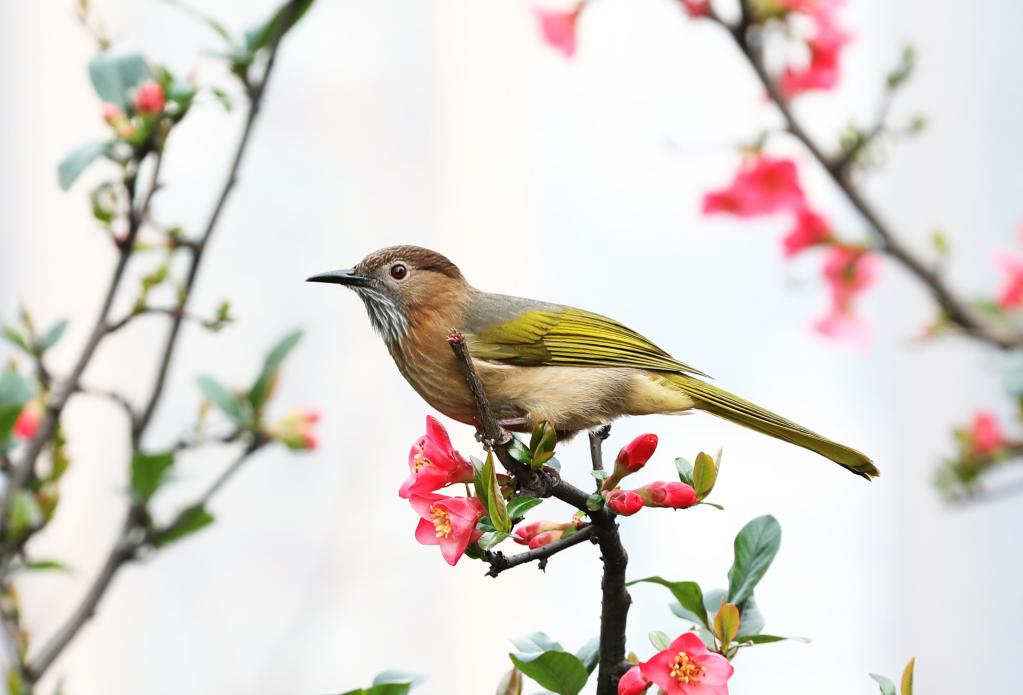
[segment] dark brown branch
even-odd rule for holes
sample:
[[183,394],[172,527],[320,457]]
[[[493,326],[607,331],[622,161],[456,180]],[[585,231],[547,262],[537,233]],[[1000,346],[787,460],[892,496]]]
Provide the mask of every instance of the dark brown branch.
[[[1023,347],[1023,334],[996,326],[981,317],[949,288],[940,274],[911,252],[865,198],[849,176],[848,167],[843,164],[842,158],[829,156],[811,136],[792,110],[790,104],[768,72],[762,57],[760,29],[746,19],[737,26],[729,26],[715,15],[711,17],[726,28],[747,60],[785,121],[787,129],[807,150],[825,171],[868,225],[881,251],[899,263],[928,289],[948,320],[961,331],[977,340],[1002,349],[1013,349]],[[740,0],[743,18],[753,16],[749,0]]]
[[[588,433],[592,465],[592,469],[595,473],[604,471],[602,448],[603,442],[609,437],[611,428],[610,425],[605,425]],[[595,482],[598,493],[603,485],[603,481],[598,477]]]
[[591,525],[585,525],[573,534],[542,547],[508,556],[499,551],[486,553],[484,558],[491,566],[486,576],[496,577],[502,572],[517,566],[535,561],[539,561],[539,569],[545,570],[548,559],[558,553],[592,538],[595,528]]

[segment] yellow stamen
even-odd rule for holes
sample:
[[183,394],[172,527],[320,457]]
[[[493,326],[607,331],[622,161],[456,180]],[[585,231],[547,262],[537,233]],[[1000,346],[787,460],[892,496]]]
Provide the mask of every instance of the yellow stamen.
[[449,513],[441,508],[435,506],[431,508],[430,512],[436,532],[436,537],[441,538],[446,538],[452,534],[452,526]]
[[414,457],[413,462],[414,472],[418,473],[424,467],[432,465],[432,462],[426,457],[421,454],[423,453],[417,453]]
[[671,666],[670,676],[681,684],[687,684],[696,683],[700,681],[706,672],[705,668],[696,664],[686,652],[679,652],[676,656]]

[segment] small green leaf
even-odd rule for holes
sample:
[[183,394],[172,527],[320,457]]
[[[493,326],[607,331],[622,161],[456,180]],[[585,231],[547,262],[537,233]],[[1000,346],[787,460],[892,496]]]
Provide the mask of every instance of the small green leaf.
[[260,50],[269,46],[276,39],[282,37],[299,22],[311,6],[314,0],[299,0],[282,4],[274,13],[269,20],[245,33],[243,39],[244,50],[249,57],[253,56]]
[[648,636],[650,642],[653,647],[659,651],[663,651],[669,647],[671,643],[670,637],[662,631],[651,631]]
[[389,685],[395,684],[415,686],[425,682],[425,677],[421,675],[397,670],[387,670],[378,674],[372,681],[372,686]]
[[716,483],[717,475],[717,466],[713,459],[706,453],[700,452],[696,458],[692,476],[693,483],[693,487],[697,495],[697,500],[703,500],[711,491]]
[[529,510],[542,503],[542,498],[526,496],[520,496],[512,499],[508,504],[507,508],[508,516],[513,520],[522,518]]
[[872,673],[868,675],[880,686],[881,695],[896,695],[896,687],[894,683],[885,677],[880,675]]
[[722,646],[726,648],[731,644],[738,632],[740,620],[738,608],[732,604],[722,602],[722,603],[714,618],[713,624],[715,633],[720,641]]
[[626,586],[632,586],[639,583],[650,583],[657,584],[669,589],[682,608],[698,619],[698,623],[709,629],[710,625],[704,603],[703,593],[698,583],[690,581],[678,582],[672,582],[657,576],[654,576],[628,582]]
[[81,145],[70,152],[58,166],[58,182],[62,190],[68,190],[85,169],[94,161],[101,156],[106,155],[109,151],[109,143],[101,142],[93,142]]
[[54,571],[72,575],[72,568],[63,562],[51,559],[43,559],[41,560],[26,560],[21,567],[24,571]]
[[601,509],[605,506],[606,502],[605,498],[599,494],[593,494],[588,497],[586,501],[586,507],[588,511],[597,511]]
[[509,453],[518,461],[526,465],[532,465],[532,454],[517,436],[513,436],[507,446]]
[[495,468],[493,453],[489,452],[484,464],[482,474],[482,481],[486,488],[487,492],[486,506],[491,522],[497,531],[507,533],[511,532],[512,526],[510,516],[503,496],[500,491]]
[[559,695],[578,695],[588,680],[589,672],[581,660],[573,654],[562,651],[545,651],[538,654],[509,654],[511,661],[522,673],[542,686]]
[[43,352],[53,347],[60,339],[63,335],[69,323],[66,319],[60,321],[49,329],[40,341],[38,347],[39,351]]
[[28,354],[32,355],[32,346],[26,337],[15,327],[3,321],[0,325],[0,335],[13,345]]
[[167,472],[174,462],[174,453],[171,451],[154,454],[148,454],[136,451],[133,455],[131,467],[131,486],[136,498],[140,503],[145,504],[159,488],[163,481]]
[[11,506],[10,517],[10,532],[13,537],[19,538],[42,522],[43,516],[35,497],[30,491],[22,490],[15,495]]
[[247,418],[242,399],[214,378],[204,375],[197,378],[197,383],[207,401],[208,401],[226,415],[234,422],[239,425],[244,425]]
[[94,88],[102,101],[116,104],[126,110],[131,102],[131,91],[143,82],[152,79],[152,74],[141,54],[129,54],[115,55],[107,53],[101,53],[89,63],[88,69]]
[[303,334],[302,330],[297,330],[290,333],[277,343],[266,356],[262,369],[257,379],[249,391],[248,399],[256,412],[260,413],[271,393],[271,386],[283,361],[290,351],[297,345]]
[[745,525],[736,537],[734,543],[734,561],[729,573],[728,603],[741,604],[751,596],[756,586],[766,572],[778,551],[781,539],[781,529],[776,519],[768,514],[754,519]]
[[901,695],[913,695],[913,686],[915,663],[915,658],[912,658],[907,664],[903,672],[901,680]]
[[587,672],[592,674],[599,662],[599,651],[600,641],[599,637],[594,637],[583,645],[576,653],[576,657],[583,663],[587,670]]
[[[490,485],[488,480],[485,476],[485,463],[474,457],[471,458],[474,470],[474,489],[476,496],[480,500],[483,505],[484,509],[488,509],[489,491]],[[484,516],[480,523],[482,524],[484,518],[493,529],[492,521],[490,521],[489,516]]]
[[186,14],[191,16],[209,28],[216,33],[229,45],[233,46],[233,39],[223,24],[194,7],[179,0],[162,0],[165,2],[176,7]]
[[171,524],[164,530],[155,536],[154,545],[158,547],[164,547],[195,533],[212,524],[215,519],[203,506],[193,506],[182,510]]
[[510,533],[498,531],[491,531],[483,534],[477,542],[480,548],[484,550],[490,550],[505,540],[510,537]]
[[679,477],[680,481],[695,488],[693,478],[694,465],[686,459],[681,457],[675,458],[675,464]]
[[740,625],[739,630],[741,634],[748,635],[755,635],[762,631],[765,624],[765,620],[756,603],[754,594],[752,595],[739,607],[740,611]]
[[736,642],[742,644],[747,642],[755,645],[772,643],[782,641],[798,641],[808,643],[808,639],[800,637],[790,637],[762,634],[755,634],[753,635],[740,635],[735,638]]
[[546,633],[538,631],[518,638],[514,638],[510,640],[515,647],[521,652],[526,653],[541,653],[547,651],[564,651],[561,644],[551,639]]

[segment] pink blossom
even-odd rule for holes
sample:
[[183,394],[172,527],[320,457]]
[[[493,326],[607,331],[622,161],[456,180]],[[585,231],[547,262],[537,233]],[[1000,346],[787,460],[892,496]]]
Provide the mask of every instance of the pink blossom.
[[668,482],[658,481],[644,486],[633,491],[645,501],[645,506],[654,507],[687,508],[696,504],[698,500],[694,489],[690,485],[675,481]]
[[1007,444],[1003,435],[999,421],[993,414],[987,411],[978,411],[974,416],[969,432],[970,448],[972,453],[983,456],[989,456],[995,454]]
[[576,36],[577,20],[581,13],[584,3],[580,2],[575,8],[569,11],[552,10],[534,6],[534,13],[540,24],[540,29],[547,44],[552,48],[562,53],[565,58],[571,58],[576,50]]
[[692,632],[687,632],[674,641],[667,648],[640,665],[642,675],[669,695],[728,695],[727,682],[733,674],[734,669],[725,657],[709,651],[698,635]]
[[150,81],[142,84],[138,89],[136,94],[135,105],[136,110],[140,113],[148,115],[157,115],[163,112],[165,104],[165,98],[164,91],[161,85],[155,82]]
[[125,119],[125,114],[118,105],[110,102],[104,102],[101,106],[101,113],[104,120],[108,125],[114,126],[119,122]]
[[827,315],[815,322],[814,329],[819,333],[826,336],[846,340],[863,345],[869,337],[869,332],[853,311],[853,300],[875,281],[879,271],[877,258],[863,249],[841,246],[832,246],[826,258],[822,271],[831,293],[831,308]]
[[309,409],[296,409],[278,421],[270,428],[269,433],[272,437],[292,450],[313,450],[319,445],[312,427],[319,421],[320,417],[317,411]]
[[529,540],[528,547],[530,549],[536,549],[550,544],[562,538],[564,534],[564,530],[550,530],[535,535]]
[[618,685],[618,695],[641,695],[647,691],[651,683],[643,674],[640,666],[632,666],[620,679]]
[[837,27],[835,23],[831,6],[821,2],[821,8],[810,15],[815,25],[814,34],[806,41],[810,56],[806,65],[798,67],[789,66],[783,73],[780,84],[782,93],[789,98],[814,90],[825,90],[833,88],[839,80],[841,52],[851,39],[850,35]]
[[691,18],[700,18],[709,15],[711,9],[709,0],[681,0],[682,7]]
[[805,207],[805,196],[798,180],[798,171],[795,163],[788,159],[781,159],[759,154],[753,159],[745,162],[731,184],[727,188],[707,193],[703,198],[703,214],[726,213],[747,218],[788,210],[799,211]]
[[1006,278],[998,297],[999,306],[1004,310],[1017,308],[1023,305],[1023,259],[1008,252],[1004,252],[997,257],[998,262],[1006,276]]
[[32,439],[37,433],[41,424],[42,409],[38,402],[32,401],[23,407],[14,424],[12,431],[15,437],[25,440]]
[[474,481],[474,471],[471,464],[452,447],[447,431],[438,420],[428,415],[426,419],[427,433],[416,441],[409,452],[408,463],[411,474],[399,489],[399,497],[406,498],[413,494],[432,492],[451,484]]
[[475,528],[484,513],[482,502],[477,498],[460,498],[448,497],[436,494],[414,494],[408,499],[411,505],[421,518],[415,533],[416,540],[423,545],[439,545],[443,557],[448,564],[454,566],[465,551],[469,544],[475,542],[483,533]]
[[783,241],[785,257],[792,257],[806,249],[827,242],[831,237],[831,230],[829,222],[818,214],[808,208],[803,208],[797,212],[793,227],[785,237]]
[[645,501],[642,496],[633,491],[618,489],[605,493],[606,504],[617,514],[623,516],[630,516],[636,513],[645,505]]

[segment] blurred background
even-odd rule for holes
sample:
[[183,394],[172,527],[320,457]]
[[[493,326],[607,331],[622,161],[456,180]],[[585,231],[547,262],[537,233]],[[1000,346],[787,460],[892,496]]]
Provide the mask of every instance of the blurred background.
[[[430,674],[422,693],[487,693],[508,667],[509,638],[542,629],[573,649],[598,633],[599,565],[595,550],[585,546],[552,559],[545,575],[528,566],[489,580],[482,565],[464,559],[454,570],[412,538],[417,516],[396,496],[410,443],[422,433],[427,407],[402,380],[352,293],[302,282],[312,273],[347,266],[385,244],[416,243],[447,253],[479,288],[574,304],[616,317],[734,391],[873,455],[883,477],[868,485],[812,454],[703,415],[623,421],[613,427],[609,450],[648,430],[662,438],[649,478],[671,476],[671,457],[724,447],[724,466],[715,498],[727,509],[642,514],[623,524],[633,578],[654,574],[724,586],[735,532],[753,516],[772,512],[784,528],[781,552],[756,594],[770,633],[813,639],[760,647],[738,656],[732,693],[872,693],[869,671],[895,676],[914,654],[920,693],[1013,692],[1023,610],[1017,531],[1023,515],[1018,498],[949,509],[930,484],[935,463],[952,448],[948,430],[979,405],[1000,400],[990,356],[952,339],[921,346],[916,339],[934,310],[928,297],[891,264],[862,305],[876,337],[866,352],[826,342],[808,328],[828,303],[813,260],[782,264],[778,224],[701,218],[700,194],[732,177],[737,145],[777,120],[727,36],[708,24],[689,21],[670,0],[603,0],[585,12],[575,59],[567,62],[541,41],[528,3],[461,0],[323,0],[286,41],[238,188],[214,240],[193,307],[208,311],[228,297],[239,321],[218,335],[188,326],[152,446],[179,436],[199,407],[198,372],[244,383],[256,372],[264,349],[290,327],[305,326],[307,335],[287,365],[277,400],[322,410],[319,450],[297,458],[278,448],[262,452],[213,505],[217,524],[150,561],[128,567],[47,682],[70,693],[331,693],[361,686],[386,667]],[[953,246],[952,283],[970,292],[994,291],[993,253],[1011,244],[1020,215],[1021,5],[1007,0],[980,3],[850,0],[842,16],[856,36],[837,92],[802,98],[799,108],[824,136],[874,112],[885,74],[907,40],[918,48],[919,68],[895,113],[928,115],[928,133],[900,148],[866,190],[905,238],[922,247],[934,227],[945,230]],[[87,191],[104,174],[96,166],[67,194],[57,188],[55,167],[68,150],[105,132],[85,67],[95,47],[77,24],[69,1],[0,4],[0,312],[10,317],[24,301],[45,324],[66,316],[73,321],[53,360],[66,369],[92,322],[114,253],[90,220]],[[93,575],[121,517],[126,465],[123,414],[105,403],[79,397],[66,413],[73,461],[59,518],[39,540],[40,554],[66,559],[76,572],[22,581],[27,623],[39,640],[55,629]],[[173,135],[156,216],[194,231],[212,205],[241,118],[212,105],[195,111]],[[213,82],[222,77],[217,61],[199,56],[217,44],[207,29],[157,1],[94,0],[118,45]],[[144,319],[103,348],[86,379],[140,397],[149,382],[161,318]],[[646,658],[649,630],[682,631],[658,587],[637,587],[630,619],[630,647]],[[227,456],[212,449],[184,459],[166,508],[202,489]],[[863,226],[794,145],[811,196],[847,231]],[[248,27],[270,13],[273,0],[207,0],[201,7],[234,28]],[[588,481],[586,443],[582,437],[559,452],[568,478]],[[471,429],[448,421],[457,446],[474,451]],[[569,516],[549,501],[530,518]],[[493,620],[480,622],[480,604],[494,605]]]

